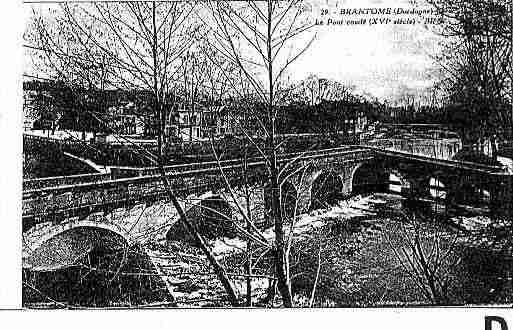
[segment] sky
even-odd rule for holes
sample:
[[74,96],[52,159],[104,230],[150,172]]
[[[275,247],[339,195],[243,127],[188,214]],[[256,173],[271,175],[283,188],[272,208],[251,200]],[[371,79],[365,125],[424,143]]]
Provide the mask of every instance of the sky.
[[[407,91],[416,95],[424,95],[437,79],[437,66],[431,56],[440,52],[440,37],[422,24],[406,25],[385,24],[369,26],[370,25],[351,26],[343,25],[315,26],[311,33],[316,33],[316,39],[308,50],[295,63],[288,72],[291,81],[299,81],[312,74],[322,78],[332,79],[354,87],[358,94],[370,94],[382,101],[387,100],[392,103],[399,100],[402,94]],[[335,19],[368,17],[370,16],[343,16],[336,14],[343,8],[396,8],[413,9],[412,0],[306,0],[311,6],[310,19],[331,17]],[[332,14],[328,16],[320,16],[321,9],[328,9]],[[414,8],[428,8],[425,4]],[[411,15],[389,17],[416,17]],[[27,5],[27,17],[31,8]]]
[[[367,92],[382,100],[387,99],[393,102],[405,89],[420,93],[432,85],[436,77],[437,66],[432,59],[431,55],[438,53],[440,49],[440,38],[432,30],[421,25],[389,25],[357,26],[316,26],[317,37],[312,46],[304,56],[298,60],[291,75],[292,80],[302,79],[310,74],[316,74],[321,77],[333,79],[351,85],[355,85],[356,89],[362,93]],[[409,0],[323,0],[314,2],[312,17],[319,17],[320,8],[329,8],[337,12],[342,8],[374,8],[378,7],[405,8],[413,8]],[[430,8],[424,5],[417,8]]]

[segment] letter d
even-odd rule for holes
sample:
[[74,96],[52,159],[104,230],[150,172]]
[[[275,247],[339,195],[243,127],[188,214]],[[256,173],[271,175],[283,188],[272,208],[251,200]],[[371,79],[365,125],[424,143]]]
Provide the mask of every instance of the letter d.
[[492,322],[494,321],[500,324],[501,328],[501,330],[508,330],[507,324],[503,317],[495,316],[485,316],[485,330],[492,330]]

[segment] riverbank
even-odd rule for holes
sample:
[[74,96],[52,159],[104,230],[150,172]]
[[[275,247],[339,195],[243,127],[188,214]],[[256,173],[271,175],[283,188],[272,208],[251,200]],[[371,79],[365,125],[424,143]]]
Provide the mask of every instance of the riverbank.
[[[316,210],[301,216],[293,227],[294,237],[291,246],[290,265],[294,297],[297,307],[338,307],[416,306],[420,305],[513,304],[511,251],[507,249],[489,249],[471,235],[470,229],[481,230],[489,226],[489,219],[482,214],[453,216],[445,221],[431,221],[435,207],[420,207],[413,211],[403,198],[388,194],[375,194],[367,196],[355,196],[328,209]],[[162,295],[147,295],[144,302],[139,301],[139,307],[228,307],[223,290],[200,250],[181,240],[163,241],[146,244],[140,252],[147,257],[146,268],[122,269],[121,275],[133,274],[139,282],[160,281],[160,290],[165,290],[169,298],[164,299]],[[280,307],[278,295],[273,293],[273,267],[271,253],[263,247],[254,247],[252,257],[252,304],[257,307]],[[246,293],[245,265],[246,259],[246,242],[238,238],[220,238],[210,241],[215,256],[225,267],[242,301]],[[433,301],[427,280],[422,274],[422,266],[408,264],[408,259],[421,250],[425,254],[441,284],[436,289],[440,296]],[[106,302],[108,306],[134,306],[135,301],[132,297],[130,301]],[[271,227],[262,234],[271,242],[274,234]],[[414,249],[415,233],[418,233],[419,248]],[[479,236],[482,241],[489,237]],[[124,290],[132,289],[126,285]]]

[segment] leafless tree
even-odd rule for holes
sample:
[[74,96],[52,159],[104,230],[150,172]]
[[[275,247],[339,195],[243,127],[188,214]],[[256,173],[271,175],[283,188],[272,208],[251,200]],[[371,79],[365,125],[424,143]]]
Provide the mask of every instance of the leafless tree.
[[353,93],[353,86],[346,85],[331,79],[321,78],[316,75],[310,75],[297,85],[292,87],[290,93],[293,94],[293,100],[300,100],[310,105],[314,105],[318,104],[322,101],[343,101],[347,102],[356,100],[356,96]]
[[[284,220],[281,201],[281,189],[283,182],[283,173],[279,166],[277,154],[278,148],[276,125],[277,113],[284,96],[284,78],[290,65],[307,50],[313,39],[305,40],[303,34],[313,25],[302,17],[301,1],[292,1],[285,3],[270,1],[251,1],[242,3],[222,2],[208,2],[204,8],[210,15],[202,21],[212,27],[212,36],[209,43],[224,59],[236,65],[249,83],[255,96],[265,107],[264,113],[254,116],[263,135],[266,144],[263,149],[255,144],[266,164],[271,206],[268,216],[274,226],[275,239],[274,244],[275,273],[277,278],[277,286],[286,307],[293,306],[288,260],[287,241],[284,230]],[[297,47],[298,41],[302,41],[305,47]]]
[[[480,123],[478,128],[480,136],[487,132],[494,148],[496,136],[503,136],[513,129],[513,113],[511,107],[513,89],[512,80],[513,70],[512,37],[512,6],[510,1],[497,0],[491,1],[463,0],[452,1],[446,0],[427,0],[435,8],[444,22],[435,30],[447,39],[443,54],[439,58],[439,62],[446,73],[446,85],[452,103],[461,104],[470,110],[475,122]],[[493,150],[494,157],[497,150]]]
[[[237,306],[239,301],[223,266],[217,261],[204,237],[192,225],[171,186],[164,170],[165,125],[168,115],[166,105],[173,101],[183,56],[194,43],[201,31],[192,14],[195,8],[194,3],[174,2],[128,2],[120,3],[63,4],[49,16],[34,11],[32,26],[26,37],[29,47],[44,54],[38,65],[51,77],[75,86],[82,86],[86,83],[93,86],[98,86],[100,78],[104,86],[128,89],[151,90],[153,114],[156,126],[158,146],[156,155],[142,148],[138,150],[140,155],[148,158],[158,166],[168,198],[176,209],[183,224],[207,258],[223,286],[232,305]],[[106,60],[109,64],[108,79],[104,77],[105,71],[100,68]],[[83,77],[89,77],[86,82],[77,79],[77,73],[83,73]]]
[[431,303],[437,305],[451,303],[450,291],[454,282],[454,269],[461,261],[461,257],[457,252],[458,235],[442,229],[430,227],[428,223],[423,223],[414,215],[404,215],[400,221],[384,231],[383,236],[394,255],[395,259],[406,274],[407,278],[414,284],[422,295]]

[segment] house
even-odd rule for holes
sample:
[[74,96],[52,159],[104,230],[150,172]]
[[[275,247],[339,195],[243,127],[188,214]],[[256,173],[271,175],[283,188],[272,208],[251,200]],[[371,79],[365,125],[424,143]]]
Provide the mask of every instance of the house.
[[125,105],[109,107],[105,118],[109,128],[119,135],[147,135],[149,128],[147,128],[148,123],[144,115],[138,114],[135,104],[131,102],[124,104]]
[[193,108],[182,105],[176,108],[176,131],[177,135],[183,142],[188,142],[204,140],[209,139],[212,133],[215,136],[220,136],[233,133],[233,120],[230,120],[226,107],[217,105],[211,106],[203,106],[199,105]]
[[49,82],[33,81],[25,81],[23,84],[23,126],[24,130],[40,129],[49,130],[55,129],[58,125],[58,121],[60,117],[56,112],[52,97],[50,91],[51,86]]

